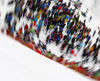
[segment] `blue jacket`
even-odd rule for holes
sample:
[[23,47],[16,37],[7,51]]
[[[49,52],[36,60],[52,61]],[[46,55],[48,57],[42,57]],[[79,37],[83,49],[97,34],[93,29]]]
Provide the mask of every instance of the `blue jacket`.
[[70,29],[69,31],[68,29],[68,36],[71,32]]
[[40,27],[38,24],[38,29],[39,31]]
[[46,4],[44,3],[41,5],[41,9],[44,9],[46,6]]
[[58,34],[57,39],[59,42],[61,38]]
[[35,20],[37,23],[38,19],[38,17],[37,14],[34,18],[34,22]]
[[41,46],[41,41],[39,41],[38,46]]
[[94,30],[93,35],[95,35],[96,31],[95,32]]
[[60,31],[64,32],[63,31],[63,28],[61,26],[59,30]]
[[91,38],[90,35],[89,37],[88,35],[88,42]]
[[14,28],[15,27],[11,28],[11,32],[13,35],[14,31]]
[[73,9],[69,9],[69,12],[73,11],[71,10]]
[[52,13],[56,12],[54,11],[56,10],[52,9]]
[[77,39],[81,37],[83,35],[79,35],[78,34]]
[[48,8],[50,5],[50,3],[48,3],[47,6]]
[[69,17],[67,16],[65,16],[65,19]]
[[8,21],[9,23],[12,19],[12,15],[10,13],[8,16]]
[[58,3],[56,7],[58,8],[60,5]]
[[68,8],[64,8],[66,12],[68,9]]
[[15,11],[16,14],[19,10],[21,8],[18,6]]
[[90,18],[91,21],[92,17],[92,15]]
[[61,23],[60,26],[61,28],[63,25],[63,23]]
[[43,23],[42,22],[44,21],[40,20],[39,22],[39,26],[42,27]]
[[69,41],[71,38],[71,36],[69,36]]
[[72,17],[68,16],[68,20],[72,19],[70,18]]
[[45,44],[44,49],[45,51],[47,48]]
[[68,22],[67,25],[70,25],[72,23]]

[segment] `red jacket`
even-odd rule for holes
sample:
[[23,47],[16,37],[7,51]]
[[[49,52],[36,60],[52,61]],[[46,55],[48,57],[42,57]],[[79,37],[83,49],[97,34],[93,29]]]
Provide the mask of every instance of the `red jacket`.
[[26,30],[28,30],[28,25],[26,24],[24,28]]
[[61,7],[61,6],[59,6],[58,8],[60,11]]
[[67,10],[67,14],[69,14],[69,10]]

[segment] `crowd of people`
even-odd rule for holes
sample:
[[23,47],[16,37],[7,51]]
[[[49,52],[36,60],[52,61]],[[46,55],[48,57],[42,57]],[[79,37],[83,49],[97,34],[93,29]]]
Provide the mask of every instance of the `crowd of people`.
[[[52,52],[53,51],[47,50],[47,45],[51,43],[55,42],[55,45],[58,46],[60,45],[60,49],[61,53],[63,53],[60,58],[64,58],[67,54],[73,55],[76,57],[78,52],[81,51],[82,54],[81,57],[83,60],[81,61],[85,63],[89,61],[90,55],[93,59],[94,63],[95,64],[99,62],[98,58],[100,49],[100,28],[98,27],[99,32],[98,33],[95,29],[92,36],[92,34],[90,34],[91,30],[91,28],[89,28],[86,26],[86,22],[85,18],[83,23],[80,19],[81,14],[79,14],[82,3],[78,0],[76,2],[71,0],[67,3],[63,3],[63,0],[54,0],[54,1],[50,0],[26,0],[28,1],[22,0],[17,0],[9,2],[9,5],[15,3],[15,7],[14,11],[6,14],[5,21],[6,22],[8,26],[7,33],[14,35],[15,32],[17,37],[22,39],[27,43],[32,44],[37,48],[41,50],[43,54],[47,54],[44,52],[47,51],[48,55],[53,55]],[[23,17],[30,21],[30,26],[26,21],[25,25],[24,25],[17,30],[16,29],[18,22]],[[43,41],[39,39],[40,37],[40,33],[41,31],[47,35],[45,42],[46,43],[41,42]],[[97,32],[98,34],[98,36],[94,44],[92,42],[92,37],[94,37]],[[39,40],[39,42],[37,45],[35,42],[35,34]],[[55,1],[55,4],[53,5],[52,9],[49,9],[49,8],[52,4],[50,3],[54,2]],[[74,5],[74,9],[71,8],[72,2]],[[86,16],[86,13],[82,13],[82,15]],[[91,17],[90,21],[92,19]],[[24,33],[23,31],[24,29]],[[14,23],[11,23],[12,22]],[[43,31],[44,30],[46,31]]]

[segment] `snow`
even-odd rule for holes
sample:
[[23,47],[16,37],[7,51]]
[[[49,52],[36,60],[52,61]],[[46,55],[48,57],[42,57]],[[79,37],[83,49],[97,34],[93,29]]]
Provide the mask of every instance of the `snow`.
[[99,16],[100,10],[100,0],[81,0],[84,6],[89,9],[89,11],[93,12],[91,13],[95,15],[95,17],[97,17],[100,21],[100,14]]
[[22,45],[18,42],[17,42],[11,38],[4,35],[0,34],[0,81],[67,81],[65,80],[71,81],[75,81],[73,80],[80,81],[92,81],[92,80],[75,72],[74,71],[59,64],[41,55],[40,55],[32,50]]

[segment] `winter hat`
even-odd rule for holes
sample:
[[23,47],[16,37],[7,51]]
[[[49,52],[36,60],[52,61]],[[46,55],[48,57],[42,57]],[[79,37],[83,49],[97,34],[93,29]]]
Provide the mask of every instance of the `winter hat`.
[[75,53],[74,49],[72,49],[71,52],[76,58],[77,55]]

